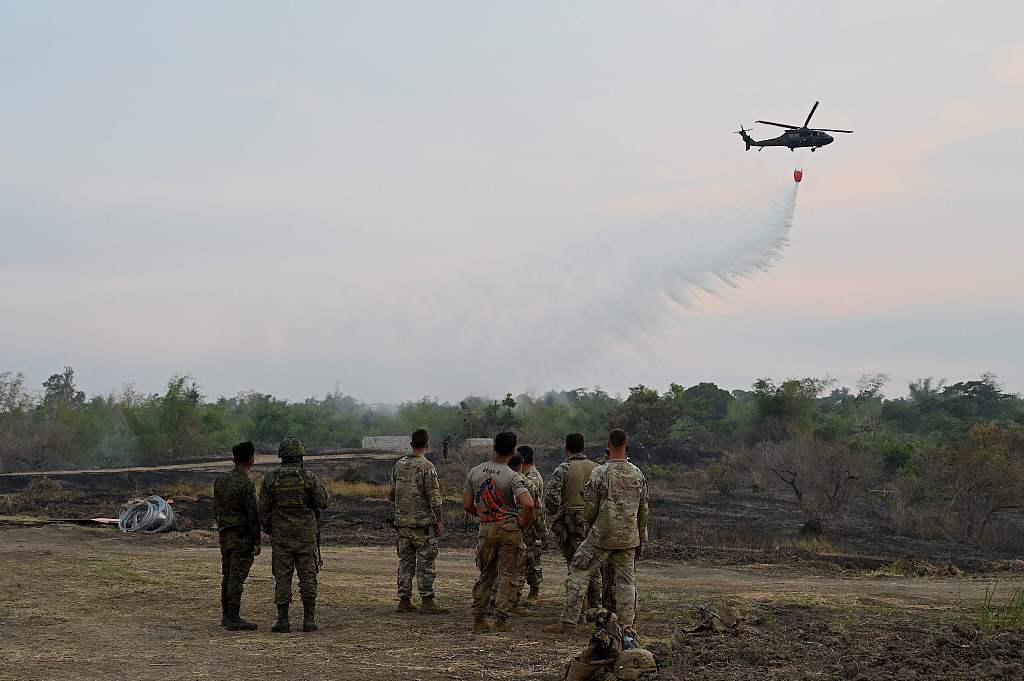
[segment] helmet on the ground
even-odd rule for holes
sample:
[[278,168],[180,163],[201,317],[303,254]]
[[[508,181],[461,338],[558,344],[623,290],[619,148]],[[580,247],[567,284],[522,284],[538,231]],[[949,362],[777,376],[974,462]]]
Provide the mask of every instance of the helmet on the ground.
[[632,648],[621,653],[615,661],[614,666],[614,674],[616,678],[625,681],[635,681],[642,679],[654,678],[658,671],[657,662],[653,654],[648,650],[641,648]]
[[304,445],[300,439],[293,437],[286,437],[280,443],[278,451],[278,457],[285,460],[302,458],[305,454]]

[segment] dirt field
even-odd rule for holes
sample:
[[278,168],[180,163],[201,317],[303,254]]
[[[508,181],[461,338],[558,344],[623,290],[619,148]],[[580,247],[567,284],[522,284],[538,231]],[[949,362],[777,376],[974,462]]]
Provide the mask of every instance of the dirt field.
[[[313,634],[271,635],[268,628],[274,614],[269,551],[258,558],[248,584],[242,613],[260,624],[258,632],[228,633],[219,628],[219,558],[212,532],[189,532],[146,537],[126,536],[105,528],[1,525],[0,530],[0,631],[0,678],[23,681],[67,677],[91,679],[221,679],[242,677],[304,679],[556,679],[563,661],[585,643],[586,634],[553,638],[539,634],[539,626],[555,617],[564,569],[553,553],[546,556],[544,597],[536,615],[515,620],[513,634],[472,636],[468,603],[475,572],[470,550],[445,545],[438,566],[438,596],[454,610],[447,616],[398,615],[394,610],[394,553],[387,547],[327,547],[318,616],[322,630]],[[718,565],[655,559],[641,563],[639,632],[643,644],[665,647],[677,626],[693,620],[693,608],[709,600],[725,600],[738,606],[753,628],[743,635],[695,635],[677,644],[663,679],[1024,679],[1021,635],[1009,632],[978,632],[977,612],[992,577],[886,577],[800,565]],[[1010,578],[1003,574],[1000,585],[1008,591]]]

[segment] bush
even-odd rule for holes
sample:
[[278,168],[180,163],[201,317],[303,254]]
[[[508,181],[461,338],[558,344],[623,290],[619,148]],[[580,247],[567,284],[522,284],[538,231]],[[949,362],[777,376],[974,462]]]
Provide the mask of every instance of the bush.
[[43,505],[64,500],[67,496],[64,492],[61,484],[45,476],[40,476],[33,479],[25,489],[20,494],[25,505]]
[[6,494],[0,496],[0,515],[16,515],[23,511],[25,507],[24,500],[20,494]]
[[737,489],[739,482],[739,477],[731,467],[720,463],[716,463],[711,465],[705,472],[705,478],[708,485],[723,495],[730,496]]

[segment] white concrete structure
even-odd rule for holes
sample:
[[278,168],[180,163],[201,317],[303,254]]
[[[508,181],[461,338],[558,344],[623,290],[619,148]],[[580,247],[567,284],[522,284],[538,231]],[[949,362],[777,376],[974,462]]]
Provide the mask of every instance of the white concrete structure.
[[493,438],[468,438],[466,441],[466,445],[469,447],[484,447],[493,448],[494,442]]
[[362,448],[405,453],[411,452],[410,436],[368,436],[362,438]]

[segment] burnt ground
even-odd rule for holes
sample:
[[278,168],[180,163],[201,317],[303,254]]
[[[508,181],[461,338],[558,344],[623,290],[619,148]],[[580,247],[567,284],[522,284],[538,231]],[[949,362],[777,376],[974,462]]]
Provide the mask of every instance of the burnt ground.
[[[273,614],[269,551],[257,559],[245,593],[244,613],[261,625],[258,632],[227,633],[219,625],[219,557],[212,532],[202,530],[153,536],[124,536],[113,530],[57,524],[38,527],[0,525],[0,632],[0,678],[28,681],[69,677],[97,679],[284,677],[292,679],[557,679],[563,661],[583,646],[587,634],[548,636],[538,630],[557,613],[564,570],[557,555],[544,555],[546,581],[537,615],[514,619],[512,634],[470,634],[469,596],[475,574],[471,551],[443,541],[436,587],[453,612],[444,616],[400,615],[394,612],[393,577],[397,558],[386,547],[327,547],[318,612],[321,630],[314,634],[271,635],[268,630]],[[723,680],[776,679],[1022,679],[1022,635],[1012,631],[979,628],[978,612],[994,577],[886,577],[851,571],[821,571],[812,565],[708,565],[700,561],[652,559],[641,562],[638,575],[641,643],[661,650],[669,665],[662,678]],[[674,650],[666,650],[677,626],[694,621],[696,607],[708,601],[733,603],[747,619],[750,628],[739,634],[699,634],[677,638]]]
[[[460,466],[438,462],[449,493],[438,588],[454,611],[445,617],[400,616],[393,612],[394,538],[386,502],[374,496],[337,495],[324,517],[325,566],[320,610],[323,630],[314,636],[271,636],[267,630],[273,615],[269,552],[258,559],[247,591],[246,612],[261,623],[260,632],[229,635],[217,627],[218,563],[212,499],[203,491],[227,465],[206,462],[192,466],[51,474],[63,485],[64,499],[37,503],[18,517],[0,518],[0,679],[50,679],[72,674],[94,679],[213,678],[280,672],[296,679],[328,677],[342,679],[555,679],[563,661],[582,646],[585,636],[552,638],[539,634],[539,625],[556,617],[564,569],[558,555],[545,555],[546,585],[538,616],[517,620],[512,637],[473,637],[468,630],[475,530],[455,501]],[[1023,679],[1020,631],[979,626],[986,588],[997,588],[996,604],[1005,605],[1014,588],[1024,588],[1024,564],[1011,555],[987,552],[977,547],[896,536],[868,512],[832,521],[824,538],[799,535],[805,517],[792,502],[762,494],[707,495],[657,485],[652,505],[652,544],[639,572],[641,642],[663,649],[664,677],[683,679]],[[112,517],[126,500],[155,493],[176,498],[177,531],[158,536],[126,536],[108,527],[77,527],[53,521],[62,518]],[[750,629],[739,635],[695,635],[677,640],[676,650],[664,651],[678,626],[694,620],[695,608],[709,601],[733,603],[746,616]],[[395,454],[355,452],[311,460],[306,464],[331,479],[384,482]],[[32,476],[0,476],[0,494],[22,491]],[[257,474],[275,463],[261,460]]]
[[[853,514],[831,520],[823,537],[806,538],[800,534],[807,517],[792,500],[768,494],[738,491],[729,496],[676,488],[652,482],[651,549],[659,556],[727,562],[829,562],[844,568],[875,569],[897,560],[913,560],[970,571],[985,569],[991,562],[1020,559],[1020,553],[939,540],[926,540],[896,534],[873,508],[861,507]],[[222,461],[109,470],[57,472],[46,475],[61,484],[67,497],[60,501],[43,502],[25,512],[32,514],[60,518],[114,517],[126,500],[154,494],[174,497],[179,530],[211,529],[216,526],[208,487],[230,464]],[[325,544],[386,545],[392,541],[388,505],[380,498],[336,495],[331,509],[323,514]],[[386,482],[397,454],[360,450],[310,456],[305,465],[328,479],[365,481],[378,484]],[[460,510],[461,481],[466,467],[485,455],[477,452],[463,460],[436,461],[449,499],[446,516],[451,533],[466,547],[475,542],[475,526]],[[0,494],[12,494],[24,489],[36,476],[29,474],[0,474]],[[545,452],[540,465],[547,478],[559,458],[555,453]],[[262,455],[254,470],[258,474],[271,470],[277,459]],[[677,454],[652,451],[639,453],[657,463]]]

